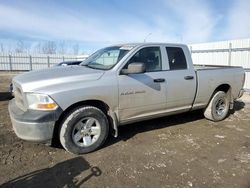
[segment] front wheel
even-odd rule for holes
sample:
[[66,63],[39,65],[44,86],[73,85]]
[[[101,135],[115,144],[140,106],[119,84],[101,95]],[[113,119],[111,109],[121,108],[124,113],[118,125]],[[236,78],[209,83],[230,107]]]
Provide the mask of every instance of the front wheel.
[[230,97],[229,93],[226,93],[222,91],[219,91],[215,93],[204,112],[204,116],[208,119],[214,121],[220,121],[226,118],[227,115],[229,111],[230,103]]
[[108,135],[109,131],[109,126],[107,118],[105,114],[99,109],[95,107],[91,106],[83,106],[75,109],[68,113],[65,118],[61,125],[61,128],[59,134],[60,141],[63,147],[68,151],[75,154],[82,154],[94,151],[102,145],[105,141]]

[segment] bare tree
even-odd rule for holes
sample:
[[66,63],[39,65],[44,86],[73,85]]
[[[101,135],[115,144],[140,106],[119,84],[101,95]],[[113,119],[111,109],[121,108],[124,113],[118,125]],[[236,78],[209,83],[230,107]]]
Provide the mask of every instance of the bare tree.
[[38,42],[34,47],[34,52],[40,54],[42,53],[42,46],[41,42]]
[[30,45],[29,44],[24,42],[25,41],[19,40],[18,40],[16,44],[15,50],[13,50],[17,53],[28,53],[30,50]]
[[3,44],[1,42],[0,47],[0,52],[2,53],[6,52],[5,51]]
[[13,46],[9,45],[5,47],[7,48],[5,49],[7,53],[13,53],[15,51]]
[[58,53],[61,54],[65,54],[66,50],[65,45],[65,41],[60,41],[58,45]]
[[79,44],[77,43],[73,45],[73,51],[74,55],[78,55],[79,53]]
[[45,42],[42,48],[43,53],[48,54],[55,54],[56,52],[56,43],[53,41],[48,41],[46,42]]
[[18,40],[17,44],[16,45],[15,52],[18,53],[23,53],[25,50],[24,42],[22,40]]
[[30,53],[31,47],[31,45],[26,43],[24,47],[24,51],[27,53]]

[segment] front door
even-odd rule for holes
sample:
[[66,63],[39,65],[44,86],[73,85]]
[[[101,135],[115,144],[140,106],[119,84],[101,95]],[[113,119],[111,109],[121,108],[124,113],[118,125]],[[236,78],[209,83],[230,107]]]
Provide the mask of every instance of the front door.
[[135,62],[141,62],[145,63],[146,69],[146,73],[137,74],[121,75],[118,76],[119,86],[119,113],[120,121],[122,122],[153,115],[166,108],[166,88],[164,76],[165,72],[162,72],[162,59],[160,47],[153,46],[155,47],[146,47],[139,50],[128,62],[124,68],[130,63]]

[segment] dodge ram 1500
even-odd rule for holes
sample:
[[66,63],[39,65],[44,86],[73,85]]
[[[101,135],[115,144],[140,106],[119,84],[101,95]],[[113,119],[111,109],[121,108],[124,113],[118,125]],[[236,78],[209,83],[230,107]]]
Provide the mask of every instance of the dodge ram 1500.
[[94,151],[104,143],[109,133],[109,130],[113,131],[114,136],[118,137],[118,126],[138,121],[185,112],[198,109],[204,109],[204,115],[208,120],[219,121],[227,117],[230,108],[233,108],[234,100],[242,96],[245,74],[242,67],[217,66],[193,65],[188,46],[180,44],[148,43],[139,43],[137,44],[124,44],[103,48],[92,55],[78,66],[54,67],[49,69],[33,71],[16,76],[13,80],[14,99],[9,102],[9,112],[14,130],[17,136],[25,140],[47,142],[57,136],[65,149],[72,153],[80,154]]

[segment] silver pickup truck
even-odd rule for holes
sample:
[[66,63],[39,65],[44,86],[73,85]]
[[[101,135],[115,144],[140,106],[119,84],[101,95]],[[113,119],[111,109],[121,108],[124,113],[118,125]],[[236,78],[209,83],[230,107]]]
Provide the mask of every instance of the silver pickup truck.
[[101,49],[92,55],[79,66],[55,67],[49,69],[34,71],[16,76],[12,81],[15,98],[9,102],[9,112],[14,130],[17,136],[25,140],[45,142],[51,143],[52,138],[57,137],[64,148],[71,153],[81,154],[93,151],[100,147],[105,141],[111,131],[116,138],[118,134],[118,126],[138,121],[185,112],[198,109],[204,109],[204,115],[208,120],[219,121],[227,117],[230,108],[233,108],[234,100],[242,96],[245,74],[242,67],[213,66],[193,66],[189,50],[186,45],[176,44],[150,43],[140,43],[138,44],[131,44],[117,45]]

